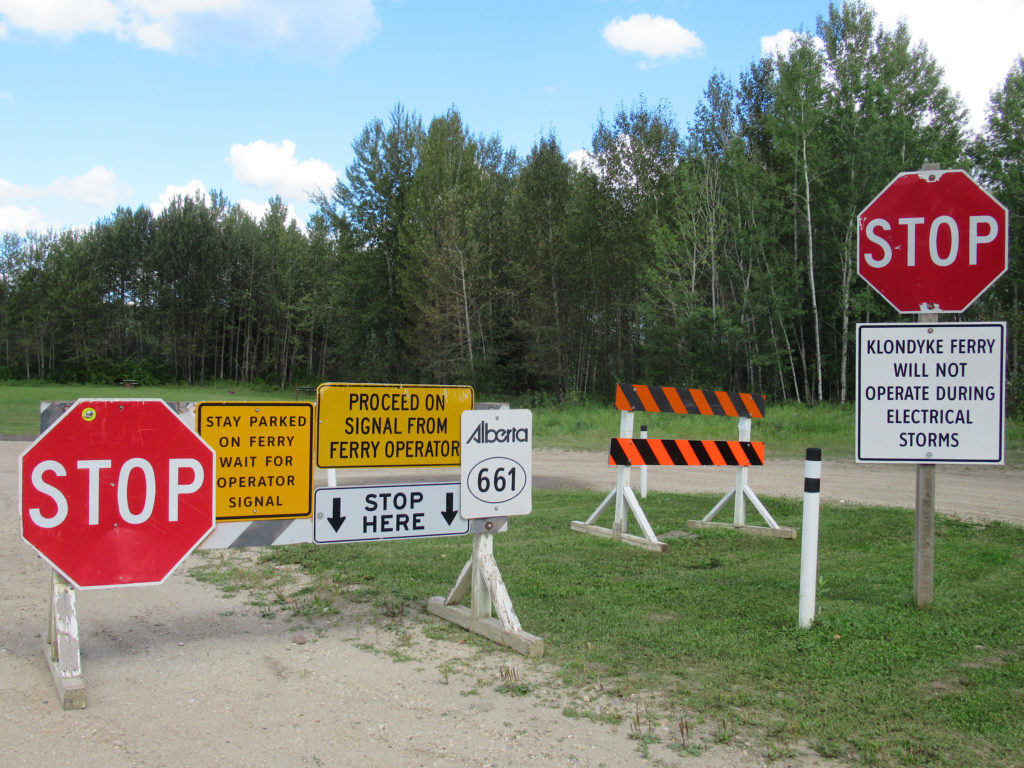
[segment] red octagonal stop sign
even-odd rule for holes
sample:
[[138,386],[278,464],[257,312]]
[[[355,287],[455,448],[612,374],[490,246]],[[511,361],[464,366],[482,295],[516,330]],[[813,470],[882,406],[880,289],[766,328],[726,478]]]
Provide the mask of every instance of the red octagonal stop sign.
[[21,455],[19,476],[23,538],[72,583],[81,588],[161,583],[214,527],[215,454],[212,449],[161,400],[79,400]]
[[900,313],[932,312],[937,313],[962,312],[1008,269],[1008,210],[974,182],[963,170],[902,172],[860,213],[858,220],[858,273]]

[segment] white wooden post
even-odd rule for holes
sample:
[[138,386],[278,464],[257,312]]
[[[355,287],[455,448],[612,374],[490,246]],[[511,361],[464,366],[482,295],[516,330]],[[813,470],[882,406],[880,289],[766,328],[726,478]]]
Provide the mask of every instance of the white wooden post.
[[[615,515],[612,530],[614,534],[619,535],[627,533],[628,527],[628,514],[626,507],[625,489],[630,486],[630,467],[619,465],[618,470],[616,492]],[[620,438],[632,439],[634,424],[634,413],[630,411],[622,411],[620,421]]]
[[[669,548],[666,543],[658,540],[630,485],[630,466],[618,465],[616,486],[605,498],[585,522],[573,521],[570,529],[599,536],[617,539],[621,541],[655,551],[665,551]],[[634,412],[622,410],[620,420],[620,438],[632,439],[634,427]],[[611,503],[614,498],[615,505],[614,518],[611,529],[598,526],[594,523],[600,515]],[[630,510],[644,535],[641,536],[627,533]]]
[[[746,498],[745,491],[748,486],[748,466],[739,466],[737,470],[734,494],[734,525],[741,526],[746,524],[745,515],[745,502]],[[743,441],[750,441],[751,433],[751,419],[747,417],[739,417],[738,424],[738,440]]]
[[[648,467],[645,465],[639,468],[640,480],[640,494],[641,498],[647,498],[648,482]],[[645,424],[640,426],[640,439],[648,439],[648,434],[647,425]]]
[[74,587],[55,569],[52,573],[46,641],[46,657],[63,709],[86,709],[86,699],[81,666],[79,631],[77,620]]
[[471,576],[472,580],[471,597],[471,613],[474,619],[485,619],[492,616],[493,601],[486,576],[485,563],[487,559],[493,562],[493,533],[475,534],[473,540],[473,553],[471,559]]
[[[471,521],[471,531],[474,535],[472,556],[465,565],[447,598],[431,597],[427,603],[427,611],[528,657],[540,657],[543,653],[543,640],[523,630],[493,554],[493,534],[507,523],[507,518],[480,518]],[[470,592],[470,607],[459,605]]]

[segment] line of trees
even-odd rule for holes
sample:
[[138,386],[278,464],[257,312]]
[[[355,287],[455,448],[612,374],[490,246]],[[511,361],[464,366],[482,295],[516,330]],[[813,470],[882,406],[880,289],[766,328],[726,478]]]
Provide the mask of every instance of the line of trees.
[[896,315],[856,274],[856,215],[895,174],[934,161],[944,168],[967,167],[1011,210],[1011,271],[969,311],[969,317],[1009,321],[1011,402],[1021,403],[1024,177],[1024,60],[1018,60],[992,98],[985,130],[977,137],[967,132],[963,107],[925,46],[913,43],[906,25],[884,30],[861,0],[847,0],[819,18],[815,35],[799,35],[786,53],[754,61],[735,81],[716,72],[684,131],[666,105],[639,102],[600,119],[583,163],[565,157],[554,133],[539,139],[525,157],[503,147],[499,137],[473,136],[455,107],[427,123],[398,105],[386,119],[373,119],[353,142],[354,160],[332,190],[319,194],[305,230],[290,222],[279,198],[258,222],[220,194],[179,198],[160,213],[120,208],[85,231],[3,236],[0,253],[0,362],[7,377],[87,381],[224,379],[289,384],[333,380],[469,383],[486,392],[608,395],[617,380],[734,389],[809,402],[850,398],[855,322],[895,319]]

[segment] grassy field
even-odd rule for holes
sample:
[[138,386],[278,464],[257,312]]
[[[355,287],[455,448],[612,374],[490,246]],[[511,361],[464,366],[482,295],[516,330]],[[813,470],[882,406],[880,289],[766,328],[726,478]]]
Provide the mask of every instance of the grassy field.
[[[751,439],[764,442],[771,455],[781,457],[802,457],[808,444],[821,447],[826,455],[852,457],[854,453],[854,411],[852,406],[825,405],[810,408],[796,403],[767,407],[765,419],[752,419]],[[610,436],[619,436],[620,414],[612,405],[572,404],[534,408],[535,447],[607,451]],[[634,417],[636,431],[646,424],[650,437],[669,437],[681,439],[737,439],[737,420],[715,416],[684,416],[662,413],[637,413]]]
[[[710,728],[713,741],[742,740],[761,745],[767,760],[785,760],[800,744],[852,764],[891,766],[1019,766],[1024,748],[1024,648],[1024,530],[1003,524],[977,525],[940,518],[937,525],[935,602],[925,610],[914,609],[912,596],[913,512],[848,506],[822,509],[817,620],[809,630],[797,628],[800,543],[708,529],[697,537],[672,539],[667,553],[658,554],[570,531],[570,520],[584,518],[602,499],[596,493],[537,491],[531,515],[511,521],[508,532],[496,537],[495,553],[524,629],[545,640],[545,655],[567,687],[587,691],[591,709],[575,709],[567,714],[598,719],[629,701],[644,701],[654,719]],[[467,537],[331,546],[304,545],[272,548],[240,572],[232,556],[211,553],[194,574],[231,589],[246,588],[268,609],[296,616],[329,614],[338,600],[368,602],[383,616],[412,615],[446,638],[463,631],[422,616],[426,597],[447,594],[472,546]],[[643,504],[657,530],[685,529],[685,521],[703,515],[715,498],[652,493]],[[800,525],[800,503],[772,498],[770,507],[781,525]],[[291,594],[270,576],[298,567],[308,585]]]
[[228,383],[201,387],[180,386],[142,387],[125,388],[120,386],[66,385],[43,382],[0,382],[0,435],[33,437],[39,433],[39,402],[75,401],[80,398],[160,398],[168,401],[237,400],[294,400],[296,394],[295,390],[282,391]]
[[[797,628],[800,543],[704,529],[696,537],[671,538],[668,552],[657,554],[570,531],[569,522],[589,516],[603,496],[591,492],[535,491],[533,513],[517,519],[496,539],[495,553],[524,629],[545,640],[545,657],[566,686],[588,691],[593,711],[576,709],[566,714],[599,719],[598,705],[635,694],[650,705],[650,717],[709,726],[715,741],[747,740],[762,746],[766,760],[783,762],[801,745],[853,764],[889,766],[1020,766],[1024,748],[1024,529],[999,523],[971,524],[939,517],[936,534],[935,602],[926,609],[914,609],[912,596],[913,512],[846,505],[821,509],[818,616],[808,631]],[[462,631],[424,615],[425,598],[448,592],[472,547],[469,537],[326,546],[271,547],[244,561],[226,552],[205,553],[193,574],[232,590],[244,589],[270,610],[299,618],[329,614],[344,600],[373,605],[382,617],[396,611],[447,637]],[[0,433],[30,435],[38,431],[38,401],[91,397],[150,396],[171,400],[294,399],[294,394],[236,388],[133,390],[10,385],[0,387]],[[852,408],[772,406],[753,434],[776,455],[801,455],[805,445],[821,445],[831,455],[852,455]],[[601,450],[618,430],[618,414],[612,407],[580,405],[534,407],[537,446]],[[657,531],[686,530],[686,520],[702,517],[716,498],[652,493],[643,506]],[[645,419],[653,436],[735,437],[733,420],[670,417]],[[766,499],[780,525],[800,526],[800,503],[782,499]],[[1008,427],[1008,450],[1020,453],[1021,425]],[[282,586],[281,573],[303,572],[302,589]]]
[[[294,389],[261,388],[228,383],[201,387],[137,387],[62,385],[44,383],[0,382],[0,435],[35,436],[39,429],[39,401],[73,401],[81,397],[115,398],[128,397],[154,397],[172,401],[231,400],[295,400],[298,394]],[[854,455],[854,405],[825,404],[812,406],[795,403],[769,404],[765,419],[752,419],[752,439],[765,442],[768,456],[802,458],[807,446],[821,447],[825,456],[852,459]],[[508,401],[515,408],[532,408],[534,415],[534,447],[606,451],[611,437],[619,434],[620,414],[609,399],[608,405],[586,402],[560,404],[536,403],[524,398],[479,395],[477,401]],[[635,416],[635,428],[647,425],[651,437],[718,439],[736,439],[736,421],[728,418],[641,412]],[[1024,422],[1008,418],[1006,426],[1006,463],[1010,466],[1024,466]]]

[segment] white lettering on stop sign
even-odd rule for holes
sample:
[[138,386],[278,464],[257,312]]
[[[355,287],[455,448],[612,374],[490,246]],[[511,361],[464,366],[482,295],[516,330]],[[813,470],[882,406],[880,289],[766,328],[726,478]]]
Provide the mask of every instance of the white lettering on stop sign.
[[214,498],[217,470],[214,451],[165,401],[141,399],[80,399],[66,409],[20,457],[19,485],[22,538],[78,589],[162,583],[216,525]]
[[[124,461],[118,469],[116,483],[108,483],[116,488],[116,501],[118,513],[124,522],[137,525],[146,522],[152,515],[159,489],[156,472],[151,462],[143,458],[133,457]],[[38,506],[30,508],[28,514],[33,523],[44,529],[56,528],[67,519],[69,512],[68,500],[61,488],[47,481],[45,475],[51,473],[58,478],[68,477],[68,472],[62,463],[54,460],[45,460],[36,465],[31,471],[31,483],[36,490],[52,499],[54,503],[54,513],[47,517]],[[166,484],[168,522],[177,522],[179,518],[179,504],[181,496],[195,493],[201,489],[205,476],[202,464],[194,458],[170,458],[167,465]],[[83,459],[76,462],[76,468],[87,473],[88,490],[87,513],[89,525],[100,525],[100,510],[105,500],[102,490],[101,470],[112,470],[112,462],[107,459]],[[144,490],[142,508],[132,510],[128,488],[134,472],[140,475]]]
[[961,170],[901,172],[857,215],[857,273],[900,313],[949,313],[962,312],[1008,270],[1008,250],[1009,210]]
[[[934,218],[930,223],[923,217],[907,217],[898,219],[897,224],[905,228],[902,241],[897,244],[905,244],[906,266],[916,267],[918,232],[919,225],[927,225],[928,256],[936,266],[943,267],[953,265],[960,253],[960,235],[958,223],[952,216],[942,215]],[[894,229],[887,219],[876,218],[869,221],[865,229],[865,238],[879,247],[880,254],[865,250],[863,256],[867,266],[880,269],[889,265],[893,257],[893,243],[878,231],[890,232]],[[999,222],[991,215],[973,215],[969,217],[967,244],[967,259],[969,265],[978,265],[978,247],[994,241],[999,236]],[[944,231],[946,236],[941,240]]]

